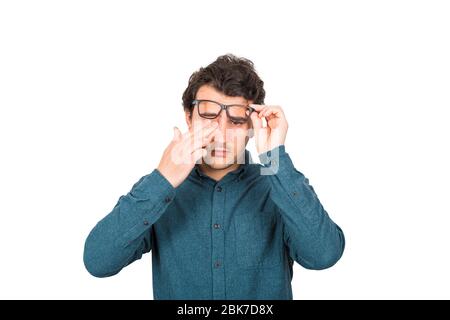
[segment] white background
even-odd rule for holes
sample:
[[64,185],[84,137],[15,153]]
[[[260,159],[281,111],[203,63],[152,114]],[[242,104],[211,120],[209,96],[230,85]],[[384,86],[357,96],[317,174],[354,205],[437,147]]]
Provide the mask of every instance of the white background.
[[[227,1],[0,1],[0,298],[114,298],[152,299],[151,260],[150,254],[109,279],[97,279],[87,274],[82,261],[84,240],[95,223],[112,210],[119,196],[128,192],[133,183],[156,167],[175,125],[185,130],[181,100],[181,95],[192,72],[208,64],[221,54],[231,53],[251,59],[265,83],[267,104],[278,104],[284,108],[290,125],[286,147],[296,167],[309,178],[326,210],[345,232],[347,244],[343,258],[333,268],[322,271],[307,271],[296,264],[293,281],[294,299],[329,298],[450,298],[449,118],[450,98],[450,7],[448,1],[275,1]],[[255,159],[256,151],[252,140],[249,145]]]

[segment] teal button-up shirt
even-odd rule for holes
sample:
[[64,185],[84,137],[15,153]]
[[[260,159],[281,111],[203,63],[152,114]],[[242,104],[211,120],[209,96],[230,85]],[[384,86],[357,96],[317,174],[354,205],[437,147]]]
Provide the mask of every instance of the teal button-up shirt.
[[148,252],[152,252],[154,299],[292,299],[291,281],[293,274],[293,260],[308,269],[324,269],[336,263],[343,253],[345,240],[342,230],[331,220],[321,204],[314,190],[302,173],[296,170],[283,145],[259,156],[262,164],[254,164],[247,149],[244,164],[217,182],[202,173],[196,166],[184,182],[175,189],[156,169],[139,180],[127,195],[121,196],[112,211],[96,225],[86,239],[84,255],[86,269],[94,276],[105,277],[113,275]]

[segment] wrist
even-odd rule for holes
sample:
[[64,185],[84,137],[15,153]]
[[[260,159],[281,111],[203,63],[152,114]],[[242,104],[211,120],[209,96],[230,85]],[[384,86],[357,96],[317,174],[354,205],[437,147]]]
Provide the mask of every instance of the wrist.
[[274,160],[278,160],[278,158],[282,155],[286,153],[284,144],[280,144],[280,145],[275,146],[262,152],[258,152],[258,156],[260,161],[263,165],[268,165]]
[[169,171],[164,169],[166,168],[159,166],[155,169],[159,171],[160,175],[166,179],[172,186],[172,187],[176,188],[176,184],[174,180],[170,175],[168,172]]

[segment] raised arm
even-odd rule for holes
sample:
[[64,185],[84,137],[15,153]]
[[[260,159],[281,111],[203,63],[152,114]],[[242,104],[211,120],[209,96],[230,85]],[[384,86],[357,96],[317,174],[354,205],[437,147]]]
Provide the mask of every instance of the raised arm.
[[289,249],[290,257],[306,268],[313,269],[323,269],[331,266],[337,262],[343,253],[345,242],[342,230],[331,220],[321,204],[313,188],[309,185],[308,180],[302,173],[296,170],[289,156],[285,151],[284,145],[288,129],[288,124],[283,109],[279,106],[251,104],[255,111],[251,115],[252,122],[255,133],[256,145],[261,161],[265,167],[261,169],[262,173],[267,175],[271,185],[271,192],[270,197],[277,207],[282,218],[284,229],[284,241]]
[[116,274],[124,267],[141,257],[145,253],[151,251],[151,227],[165,211],[175,196],[175,190],[156,168],[151,174],[143,177],[135,184],[127,195],[121,196],[112,211],[94,227],[86,239],[84,251],[84,263],[89,273],[97,277],[106,277]]
[[333,265],[339,260],[343,253],[345,245],[345,239],[342,230],[332,221],[320,202],[313,188],[302,173],[296,170],[288,154],[285,150],[286,146],[282,145],[260,155],[260,159],[264,166],[265,173],[270,181],[271,186],[270,197],[277,207],[282,218],[284,228],[283,233],[285,243],[288,248],[291,258],[306,268],[311,269],[324,269]]
[[189,131],[183,134],[175,126],[173,139],[165,150],[157,169],[150,174],[141,178],[132,188],[128,194],[120,197],[113,210],[96,225],[86,239],[84,251],[84,263],[88,271],[96,277],[106,277],[116,274],[124,267],[136,260],[141,258],[142,254],[150,251],[152,247],[152,226],[166,210],[175,197],[175,188],[185,180],[193,168],[195,164],[207,152],[204,148],[212,139],[217,129],[217,124],[209,121],[200,125],[192,126]]

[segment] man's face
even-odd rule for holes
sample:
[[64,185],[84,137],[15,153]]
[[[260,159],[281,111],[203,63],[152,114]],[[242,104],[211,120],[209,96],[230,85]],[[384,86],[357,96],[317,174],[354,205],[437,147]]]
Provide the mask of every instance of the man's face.
[[[207,122],[214,121],[218,123],[218,129],[210,144],[206,148],[207,154],[203,159],[203,163],[213,169],[219,170],[228,168],[236,163],[244,163],[244,153],[246,145],[249,139],[250,129],[252,128],[250,119],[244,123],[234,123],[228,118],[225,110],[222,110],[219,116],[214,119],[206,119],[200,116],[198,111],[198,107],[196,104],[192,111],[192,118],[189,112],[186,112],[186,119],[189,129],[194,129],[198,126]],[[231,97],[225,95],[211,86],[207,85],[203,85],[198,91],[196,97],[197,100],[210,100],[227,105],[247,105],[253,102],[242,97]]]

